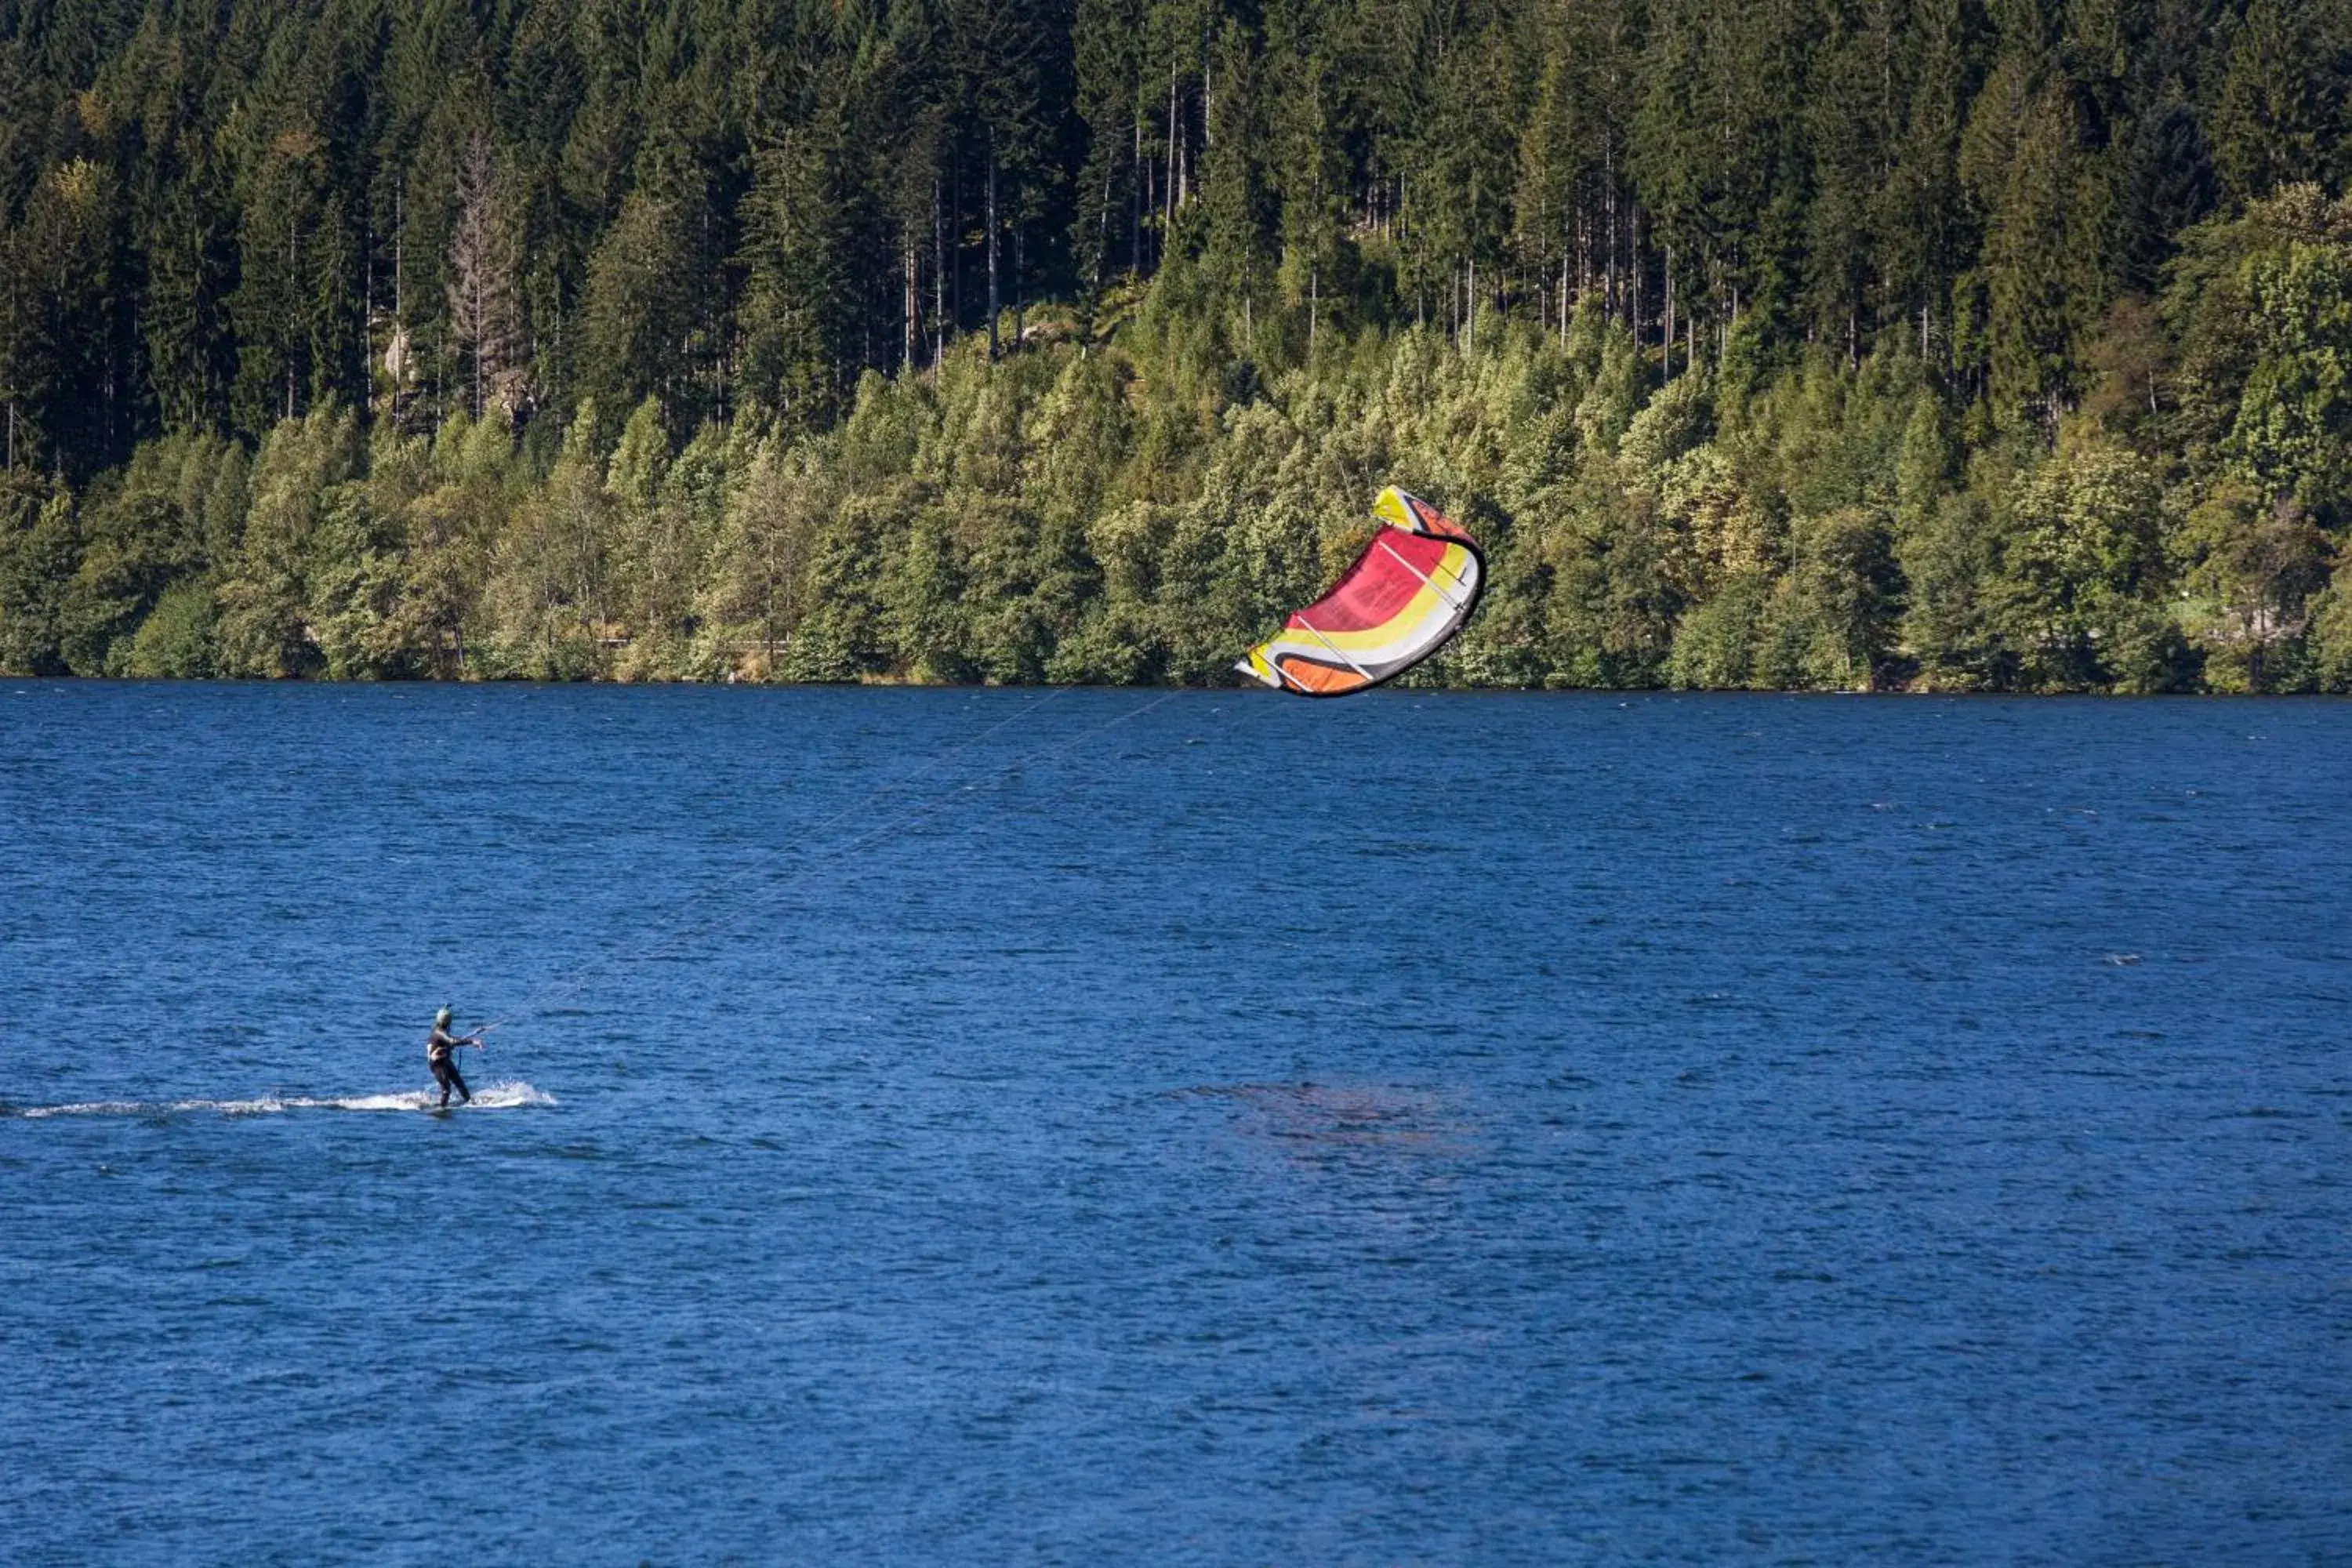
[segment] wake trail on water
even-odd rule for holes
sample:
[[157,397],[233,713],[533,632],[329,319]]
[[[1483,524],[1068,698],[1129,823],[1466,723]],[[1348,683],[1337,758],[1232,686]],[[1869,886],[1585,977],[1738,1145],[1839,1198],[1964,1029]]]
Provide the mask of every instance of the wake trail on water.
[[[269,1115],[305,1110],[430,1112],[441,1110],[437,1089],[424,1089],[341,1097],[267,1096],[243,1100],[194,1099],[165,1102],[98,1101],[28,1106],[0,1106],[0,1116],[36,1119],[67,1116],[131,1116],[146,1117],[209,1113],[235,1116]],[[499,1110],[556,1106],[557,1100],[523,1080],[507,1080],[478,1088],[470,1103],[452,1102],[448,1110]]]

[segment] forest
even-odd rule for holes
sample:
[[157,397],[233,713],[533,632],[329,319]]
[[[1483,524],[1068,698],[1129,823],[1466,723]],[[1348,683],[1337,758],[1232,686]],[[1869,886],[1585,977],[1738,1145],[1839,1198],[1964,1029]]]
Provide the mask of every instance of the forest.
[[92,676],[1209,683],[1353,554],[1382,484],[1426,495],[1486,546],[1489,598],[1461,638],[1414,679],[1444,685],[2133,692],[2352,690],[2352,6],[2342,0],[0,0],[0,671]]

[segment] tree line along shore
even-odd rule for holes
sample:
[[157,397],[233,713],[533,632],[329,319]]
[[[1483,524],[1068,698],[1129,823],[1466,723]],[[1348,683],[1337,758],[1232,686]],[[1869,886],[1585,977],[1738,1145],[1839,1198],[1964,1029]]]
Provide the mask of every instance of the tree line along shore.
[[504,5],[0,3],[0,670],[110,676],[1207,683],[1347,562],[1386,482],[1435,500],[1486,547],[1490,595],[1461,638],[1413,679],[1446,685],[2165,691],[2352,690],[2352,12],[2322,0],[520,0]]

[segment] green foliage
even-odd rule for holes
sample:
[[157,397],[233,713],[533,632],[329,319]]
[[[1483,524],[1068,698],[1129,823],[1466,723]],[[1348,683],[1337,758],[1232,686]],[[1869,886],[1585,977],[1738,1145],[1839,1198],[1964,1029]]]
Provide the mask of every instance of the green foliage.
[[2025,473],[2008,493],[2008,515],[1995,541],[1999,564],[1991,613],[2006,645],[2022,660],[2025,683],[2039,688],[2076,690],[2114,683],[2126,689],[2160,689],[2169,683],[2147,647],[2146,603],[2160,568],[2158,509],[2162,492],[2147,463],[2127,449],[2085,442],[2060,451]]
[[62,652],[61,601],[76,569],[81,545],[71,495],[61,487],[45,496],[39,487],[26,481],[0,488],[0,672],[52,676],[67,672]]
[[1474,528],[1489,553],[1486,608],[1423,679],[1484,684],[2283,690],[2352,685],[2352,12],[2306,0],[2254,0],[2166,20],[2107,5],[1738,6],[1710,0],[1184,0],[725,5],[686,0],[471,7],[356,0],[329,7],[76,7],[69,47],[0,7],[0,668],[47,673],[418,678],[1206,681],[1350,557],[1381,483],[1424,492]]
[[232,557],[223,564],[217,637],[219,672],[239,676],[282,677],[312,673],[323,663],[310,612],[314,573],[323,563],[318,543],[322,523],[339,499],[331,492],[351,476],[356,457],[356,420],[329,405],[300,420],[286,420],[272,430],[257,456],[250,481],[251,499]]
[[2340,6],[2305,0],[2251,0],[2236,26],[2210,123],[2216,163],[2225,182],[2242,198],[2258,197],[2278,186],[2324,174],[2344,177],[2351,156],[2352,110],[2347,110],[2344,71],[2352,62],[2352,23]]
[[2319,689],[2334,693],[2352,692],[2352,594],[2342,584],[2333,584],[2314,601],[2309,646],[2313,679]]
[[[2336,516],[2352,498],[2352,243],[2316,244],[2293,240],[2283,247],[2258,253],[2244,263],[2241,280],[2252,310],[2255,353],[2227,445],[2232,456],[2267,493]],[[2343,226],[2352,238],[2352,211]]]
[[134,635],[119,666],[121,673],[134,678],[200,679],[215,674],[213,630],[217,608],[210,585],[200,581],[189,580],[174,584],[162,594]]

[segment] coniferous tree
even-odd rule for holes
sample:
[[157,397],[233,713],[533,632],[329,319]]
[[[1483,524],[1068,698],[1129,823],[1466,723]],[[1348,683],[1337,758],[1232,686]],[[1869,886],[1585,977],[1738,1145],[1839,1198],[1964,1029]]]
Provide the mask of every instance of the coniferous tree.
[[1492,547],[1490,606],[1438,673],[1469,680],[2285,689],[2352,680],[2352,591],[2334,581],[2352,521],[2342,310],[2352,20],[2315,0],[890,0],[194,7],[0,7],[0,659],[16,668],[237,673],[1219,678],[1228,642],[1346,554],[1368,492],[1396,478],[1462,508]]
[[2346,141],[2352,131],[2352,109],[2347,105],[2347,66],[2352,63],[2352,22],[2326,0],[2251,0],[2236,27],[2227,69],[2211,118],[2215,165],[2231,194],[2242,201],[2261,197],[2281,184],[2331,175],[2341,177],[2352,165]]

